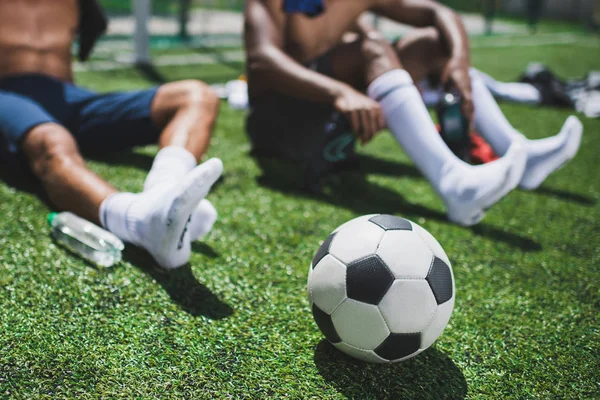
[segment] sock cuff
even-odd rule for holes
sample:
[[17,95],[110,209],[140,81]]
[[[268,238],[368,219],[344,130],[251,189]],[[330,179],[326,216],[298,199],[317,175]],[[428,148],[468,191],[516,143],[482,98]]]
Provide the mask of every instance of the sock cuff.
[[129,208],[137,196],[132,193],[127,193],[119,192],[109,196],[101,203],[99,211],[100,222],[105,229],[111,232],[124,241],[131,242],[131,238],[129,233],[127,213]]
[[163,148],[159,151],[155,157],[155,161],[166,159],[171,160],[176,159],[180,163],[190,168],[190,170],[197,166],[197,161],[195,156],[189,151],[183,147],[171,145]]
[[379,102],[385,98],[391,92],[398,88],[406,86],[415,86],[410,75],[406,70],[398,69],[394,69],[381,75],[372,81],[367,90],[368,96]]

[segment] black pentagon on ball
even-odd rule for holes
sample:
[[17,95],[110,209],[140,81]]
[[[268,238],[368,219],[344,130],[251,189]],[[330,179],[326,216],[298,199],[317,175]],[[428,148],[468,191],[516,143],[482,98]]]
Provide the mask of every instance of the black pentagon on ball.
[[336,234],[337,233],[333,233],[327,238],[319,248],[316,253],[313,259],[312,264],[312,268],[314,269],[315,267],[321,260],[323,258],[329,253],[329,250],[332,242]]
[[403,334],[391,333],[374,351],[377,355],[386,360],[393,361],[410,355],[419,350],[421,343],[421,333],[407,333]]
[[426,279],[430,286],[434,295],[438,305],[442,304],[451,299],[453,294],[452,278],[450,268],[444,261],[436,257],[435,256]]
[[382,259],[376,255],[371,255],[350,263],[347,266],[346,280],[347,294],[349,298],[359,301],[375,305],[379,304],[393,282],[395,278]]
[[326,313],[314,304],[313,303],[312,309],[313,315],[316,322],[320,330],[325,335],[326,339],[332,343],[337,343],[342,342],[333,324],[332,319],[330,315]]
[[412,226],[409,220],[398,217],[391,215],[386,214],[382,214],[373,217],[368,220],[385,230],[412,230]]

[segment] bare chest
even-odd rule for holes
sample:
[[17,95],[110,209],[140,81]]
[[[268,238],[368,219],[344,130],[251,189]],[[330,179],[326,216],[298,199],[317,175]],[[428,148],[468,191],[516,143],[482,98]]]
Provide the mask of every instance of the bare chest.
[[46,49],[69,46],[77,30],[79,18],[79,13],[77,0],[0,0],[0,44],[6,47],[10,45]]
[[301,62],[307,62],[327,51],[339,43],[344,33],[353,27],[355,22],[366,8],[364,3],[360,1],[336,1],[328,3],[325,13],[315,18],[310,18],[300,14],[295,14],[287,16],[287,20],[285,26],[285,49],[292,57]]

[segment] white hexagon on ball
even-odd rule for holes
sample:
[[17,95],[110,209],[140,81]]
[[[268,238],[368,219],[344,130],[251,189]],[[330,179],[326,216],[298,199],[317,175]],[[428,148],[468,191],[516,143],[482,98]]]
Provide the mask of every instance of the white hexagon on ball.
[[432,345],[443,332],[449,321],[454,307],[455,297],[453,296],[450,300],[438,306],[436,314],[426,329],[422,332],[421,347],[425,349]]
[[377,250],[377,254],[385,263],[397,279],[409,278],[412,279],[424,279],[427,275],[434,256],[432,251],[419,235],[413,231],[405,230],[393,230],[386,232],[381,241]]
[[342,341],[356,348],[367,350],[373,350],[388,336],[390,332],[380,311],[377,306],[364,303],[350,299],[346,299],[332,314],[332,319],[335,329]]
[[377,214],[369,214],[371,215],[366,215],[355,218],[341,225],[337,228],[335,229],[333,233],[335,233],[346,228],[351,229],[353,225],[359,225],[367,222],[373,217],[379,215]]
[[382,228],[370,222],[365,217],[365,219],[349,225],[338,231],[332,241],[329,251],[329,253],[341,261],[346,264],[356,260],[375,253],[378,247],[379,243],[385,232]]
[[426,230],[419,225],[411,221],[411,225],[413,226],[413,230],[420,236],[426,245],[430,248],[434,255],[444,261],[447,265],[451,265],[447,255],[438,241]]
[[331,314],[346,298],[346,266],[331,255],[325,255],[312,270],[309,276],[309,297],[314,304],[327,314]]
[[381,312],[391,332],[396,333],[416,333],[420,332],[427,327],[435,316],[438,305],[429,284],[424,280],[396,280],[389,289],[379,304]]

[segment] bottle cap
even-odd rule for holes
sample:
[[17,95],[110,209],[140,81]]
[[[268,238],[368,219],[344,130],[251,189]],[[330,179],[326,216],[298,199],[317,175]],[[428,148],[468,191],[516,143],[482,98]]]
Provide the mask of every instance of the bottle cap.
[[454,103],[455,99],[455,98],[454,94],[450,93],[446,93],[444,96],[444,99],[446,103],[450,104]]
[[52,226],[53,221],[56,217],[58,214],[57,212],[53,212],[47,215],[47,221],[50,226]]

